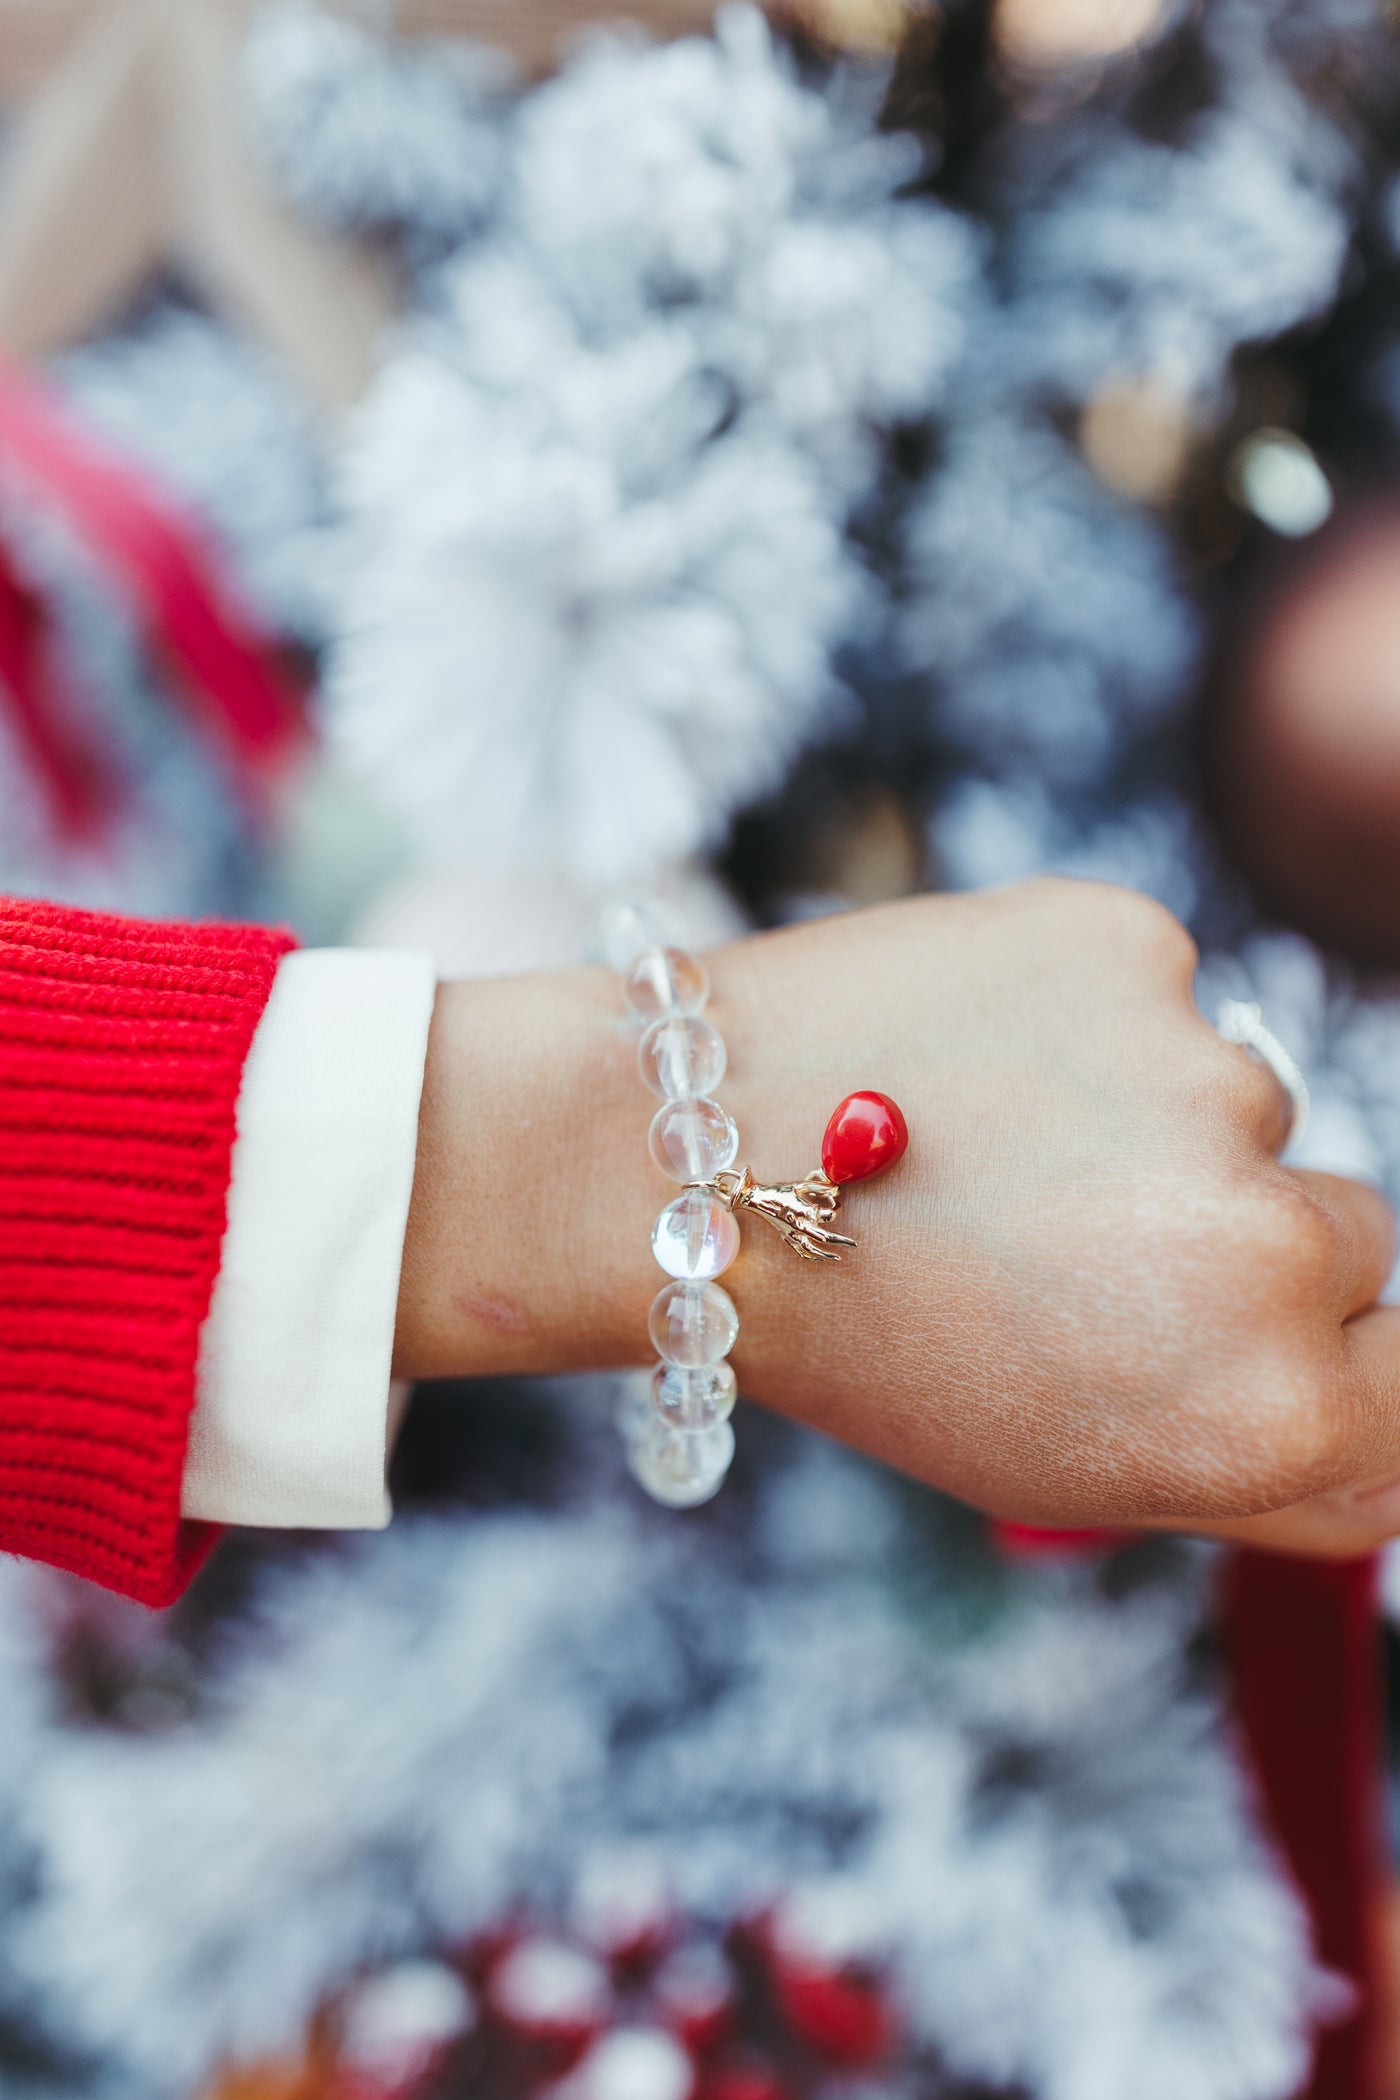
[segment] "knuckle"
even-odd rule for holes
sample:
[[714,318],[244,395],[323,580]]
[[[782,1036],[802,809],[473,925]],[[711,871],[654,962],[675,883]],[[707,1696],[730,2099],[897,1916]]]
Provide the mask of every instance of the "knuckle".
[[1263,1063],[1240,1048],[1226,1042],[1207,1026],[1202,1029],[1201,1055],[1209,1058],[1214,1093],[1232,1122],[1256,1131],[1277,1126],[1281,1137],[1285,1131],[1291,1107],[1277,1079]]
[[1030,876],[1019,887],[1019,895],[1030,904],[1058,909],[1068,902],[1080,900],[1097,886],[1067,875],[1048,873]]
[[1109,885],[1095,885],[1097,908],[1103,913],[1116,939],[1145,963],[1174,977],[1193,972],[1199,957],[1196,943],[1182,922],[1162,903],[1141,891]]
[[1047,875],[1034,878],[1025,884],[1022,892],[1029,903],[1063,924],[1067,919],[1082,930],[1089,928],[1120,951],[1126,950],[1175,971],[1193,970],[1198,959],[1197,945],[1181,921],[1164,905],[1142,891],[1096,880],[1073,876]]
[[1280,1322],[1294,1331],[1323,1310],[1333,1311],[1332,1287],[1341,1256],[1341,1231],[1336,1217],[1308,1188],[1271,1162],[1254,1164],[1245,1175],[1230,1174],[1207,1237],[1206,1256],[1215,1266],[1227,1307],[1247,1326],[1252,1322],[1264,1341]]
[[1272,1243],[1282,1267],[1281,1284],[1296,1303],[1303,1306],[1318,1304],[1318,1293],[1329,1287],[1340,1262],[1343,1234],[1337,1218],[1306,1184],[1277,1169],[1270,1173],[1259,1203],[1262,1237],[1272,1233]]
[[1174,977],[1193,975],[1199,958],[1196,942],[1178,918],[1156,900],[1134,892],[1122,892],[1130,908],[1126,908],[1126,924],[1148,960]]
[[[1182,1017],[1186,1026],[1173,1037],[1176,1054],[1175,1078],[1179,1100],[1202,1134],[1210,1133],[1216,1159],[1228,1160],[1234,1177],[1279,1176],[1280,1191],[1296,1187],[1291,1176],[1281,1175],[1277,1158],[1286,1141],[1294,1113],[1293,1100],[1269,1067],[1240,1047],[1227,1042],[1195,1011]],[[1311,1200],[1312,1217],[1301,1219],[1300,1230],[1307,1241],[1317,1227],[1337,1223],[1332,1213]]]
[[1251,1512],[1286,1508],[1329,1491],[1344,1477],[1352,1429],[1336,1362],[1322,1350],[1302,1347],[1289,1351],[1258,1352],[1244,1367],[1248,1412],[1238,1450],[1239,1484]]
[[1338,1227],[1326,1208],[1281,1173],[1227,1187],[1225,1198],[1191,1223],[1177,1247],[1197,1310],[1189,1349],[1180,1360],[1181,1411],[1177,1417],[1178,1452],[1198,1468],[1198,1482],[1215,1516],[1241,1517],[1280,1509],[1324,1492],[1343,1481],[1355,1430],[1337,1302]]

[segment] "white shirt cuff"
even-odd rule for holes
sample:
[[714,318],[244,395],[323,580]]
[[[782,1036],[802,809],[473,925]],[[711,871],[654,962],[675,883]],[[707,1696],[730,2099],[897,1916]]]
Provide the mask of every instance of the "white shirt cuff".
[[434,959],[426,953],[308,949],[282,959],[241,1083],[221,1268],[201,1338],[198,1386],[181,1502],[185,1516],[255,1526],[302,1528],[379,1528],[390,1519],[386,1482],[390,1371],[402,1250],[416,1155],[418,1114],[435,989]]

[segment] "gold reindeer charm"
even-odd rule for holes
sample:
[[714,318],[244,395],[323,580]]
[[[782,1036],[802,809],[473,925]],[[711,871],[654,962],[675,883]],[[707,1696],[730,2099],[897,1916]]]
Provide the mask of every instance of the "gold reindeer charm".
[[802,1258],[837,1262],[841,1249],[854,1249],[857,1241],[832,1229],[845,1184],[862,1181],[898,1163],[908,1144],[908,1133],[903,1114],[889,1096],[866,1090],[845,1098],[832,1115],[823,1138],[821,1166],[796,1182],[771,1185],[759,1184],[750,1168],[724,1170],[709,1180],[686,1184],[723,1204],[731,1212],[748,1209],[767,1220]]
[[820,1168],[795,1183],[768,1185],[759,1184],[747,1166],[739,1173],[728,1171],[699,1186],[723,1201],[731,1211],[747,1209],[766,1219],[798,1254],[807,1259],[839,1261],[839,1248],[855,1249],[856,1240],[830,1229],[842,1198],[839,1186]]

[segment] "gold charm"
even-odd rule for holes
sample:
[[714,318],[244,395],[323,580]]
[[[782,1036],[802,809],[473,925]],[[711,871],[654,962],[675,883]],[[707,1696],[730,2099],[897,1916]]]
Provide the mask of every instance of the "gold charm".
[[855,1240],[832,1229],[845,1183],[864,1180],[898,1163],[908,1144],[908,1132],[902,1112],[889,1096],[866,1090],[843,1099],[828,1122],[822,1145],[822,1165],[794,1183],[758,1184],[750,1168],[723,1171],[707,1181],[687,1184],[723,1203],[732,1212],[747,1208],[767,1220],[802,1258],[839,1261],[841,1248],[855,1249]]
[[839,1248],[855,1249],[855,1240],[830,1229],[840,1204],[841,1190],[820,1167],[805,1178],[789,1184],[765,1185],[758,1183],[747,1166],[739,1174],[729,1169],[710,1182],[695,1184],[723,1201],[730,1210],[747,1209],[768,1220],[797,1253],[806,1259],[840,1260]]

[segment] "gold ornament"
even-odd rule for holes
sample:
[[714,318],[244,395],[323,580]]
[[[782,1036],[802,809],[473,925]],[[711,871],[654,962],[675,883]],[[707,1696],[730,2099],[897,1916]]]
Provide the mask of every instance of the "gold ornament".
[[855,1249],[856,1240],[832,1230],[830,1225],[840,1206],[841,1190],[820,1167],[797,1182],[773,1185],[759,1184],[748,1166],[740,1171],[727,1170],[710,1181],[694,1185],[726,1205],[730,1210],[747,1209],[771,1223],[790,1247],[805,1259],[839,1261],[839,1248]]
[[1165,506],[1179,494],[1201,438],[1188,397],[1158,378],[1118,376],[1106,380],[1083,408],[1078,435],[1085,459],[1101,482],[1133,501]]

